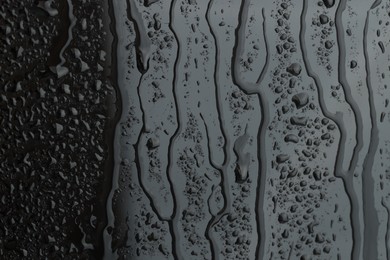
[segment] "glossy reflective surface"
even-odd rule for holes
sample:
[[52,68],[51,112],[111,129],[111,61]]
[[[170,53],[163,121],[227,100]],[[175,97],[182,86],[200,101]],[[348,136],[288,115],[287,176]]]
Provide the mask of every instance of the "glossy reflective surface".
[[389,142],[389,46],[390,4],[386,1],[341,0],[337,1],[263,1],[179,0],[61,1],[53,0],[21,4],[8,1],[1,9],[2,26],[1,89],[1,184],[0,218],[4,228],[0,230],[0,254],[8,259],[54,257],[112,259],[390,259]]

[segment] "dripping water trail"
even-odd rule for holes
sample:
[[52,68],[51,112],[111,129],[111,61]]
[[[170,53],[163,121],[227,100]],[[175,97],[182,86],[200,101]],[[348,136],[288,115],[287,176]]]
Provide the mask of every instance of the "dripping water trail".
[[265,255],[265,230],[266,224],[264,216],[265,215],[264,211],[263,213],[265,201],[266,175],[267,169],[266,142],[266,138],[267,126],[269,125],[270,119],[269,105],[265,93],[259,93],[258,96],[260,101],[261,111],[261,120],[258,132],[257,140],[258,144],[258,154],[259,168],[260,168],[257,186],[256,193],[255,208],[257,225],[258,241],[256,248],[256,256],[260,258],[260,259],[264,259]]
[[[356,101],[353,97],[351,87],[346,77],[346,51],[345,44],[343,40],[345,38],[344,27],[342,21],[342,15],[346,7],[346,0],[340,0],[340,2],[336,12],[335,24],[337,33],[337,40],[339,51],[339,60],[338,73],[339,81],[343,89],[345,96],[345,100],[349,105],[351,109],[355,119],[355,126],[356,132],[355,134],[356,144],[354,148],[352,158],[348,167],[347,174],[354,174],[359,157],[360,152],[363,146],[363,121],[361,112],[358,105]],[[342,172],[343,160],[337,160],[336,167],[336,172]],[[346,143],[346,137],[342,144],[344,153]]]
[[[208,208],[209,212],[212,217],[211,217],[205,230],[205,236],[208,241],[209,241],[212,258],[210,259],[214,260],[217,258],[215,248],[215,242],[210,234],[211,232],[212,225],[217,217],[212,213],[210,206],[210,200],[215,191],[215,187],[216,186],[212,185],[211,192],[207,202],[208,202]],[[200,116],[204,124],[205,129],[207,138],[209,161],[210,165],[214,168],[217,169],[221,177],[221,182],[223,182],[223,177],[224,179],[223,173],[220,166],[216,165],[214,161],[212,160],[211,155],[211,149],[209,139],[209,133],[207,125],[204,119],[202,114],[200,112]],[[224,201],[226,200],[225,197],[224,193],[222,191],[222,196],[224,197]],[[224,208],[226,204],[227,203],[224,203]]]
[[[258,131],[257,142],[258,144],[257,151],[258,149],[257,156],[259,164],[259,170],[260,168],[258,179],[256,193],[255,206],[258,241],[256,248],[256,256],[261,257],[263,260],[265,256],[265,239],[266,235],[265,230],[266,225],[264,208],[265,201],[266,179],[267,168],[266,143],[266,133],[270,120],[270,114],[268,101],[265,94],[260,89],[258,96],[260,103],[261,116],[261,120]],[[262,70],[258,80],[256,83],[260,86],[265,76],[265,72],[267,71],[269,62],[269,45],[266,33],[267,24],[265,17],[265,11],[263,7],[262,11],[263,25],[263,35],[265,43],[266,58],[265,65]]]
[[[308,60],[305,37],[306,27],[305,19],[307,14],[308,0],[303,0],[303,8],[301,16],[300,44],[305,67],[309,76],[314,80],[317,90],[321,109],[325,116],[331,119],[337,126],[340,131],[340,140],[336,157],[334,172],[335,176],[341,179],[351,206],[350,218],[351,220],[353,241],[352,246],[352,254],[351,259],[360,259],[361,231],[360,233],[361,227],[359,217],[359,203],[356,191],[353,186],[353,173],[345,172],[342,169],[346,139],[346,134],[345,125],[342,119],[342,113],[338,112],[335,114],[331,113],[327,108],[323,91],[323,87],[319,78],[312,68]],[[343,2],[341,1],[336,12],[340,14],[336,16],[336,23],[340,23],[341,13],[339,9]],[[339,46],[341,44],[339,39]],[[344,6],[340,9],[343,10]]]
[[[60,19],[62,20],[60,24],[57,27],[58,35],[54,37],[52,42],[53,42],[52,46],[50,48],[50,54],[47,60],[47,64],[50,68],[54,68],[59,64],[62,62],[60,53],[66,43],[68,39],[69,28],[71,23],[70,19],[69,18],[69,11],[66,9],[69,9],[68,5],[66,1],[62,1],[64,2],[59,2],[58,10],[60,10],[58,14]],[[64,12],[61,10],[65,10]]]
[[[212,256],[211,260],[215,260],[216,251],[215,253],[215,247],[213,243],[212,239],[209,235],[209,231],[208,228],[210,228],[208,224],[205,231],[205,234],[204,234],[210,245],[211,256]],[[215,186],[213,184],[211,188],[211,193],[207,201],[209,213],[212,217],[213,218],[214,216],[211,211],[210,202],[210,200],[215,190]]]
[[[118,257],[117,250],[112,251],[112,238],[111,233],[115,225],[115,216],[113,210],[113,202],[115,193],[119,187],[120,164],[121,160],[120,154],[121,148],[121,130],[120,123],[126,119],[126,112],[122,108],[120,119],[115,128],[114,147],[114,167],[112,175],[112,187],[107,199],[106,207],[107,215],[107,226],[103,232],[104,248],[105,246],[103,259],[115,259]],[[119,72],[119,67],[120,67],[118,59],[118,50],[119,42],[123,45],[123,39],[119,39],[119,35],[122,33],[120,25],[116,23],[115,17],[120,17],[120,8],[116,2],[112,2],[113,15],[112,19],[115,21],[116,29],[115,37],[116,37],[115,45],[116,65],[115,63],[116,73],[116,79],[118,82]],[[141,19],[133,19],[134,11],[129,9],[132,2],[127,1],[127,15],[129,19],[134,25],[136,33],[135,45],[137,49],[136,51],[140,52],[145,51],[140,45],[141,37],[138,27]],[[137,166],[138,176],[140,185],[146,196],[151,199],[145,189],[140,178],[140,171],[138,154],[135,148],[135,162]],[[143,120],[144,114],[139,90],[144,74],[146,71],[139,68],[142,75],[139,80],[137,87],[138,96]],[[123,99],[129,95],[126,95],[127,91],[122,82],[117,84],[121,92],[122,107],[127,101]],[[137,143],[138,143],[142,132],[142,130],[139,135]],[[146,42],[144,45],[147,47],[149,46]],[[153,210],[156,211],[151,204]]]
[[146,28],[144,28],[142,16],[135,3],[133,1],[135,0],[127,0],[127,15],[129,19],[134,25],[134,29],[136,34],[135,43],[137,62],[137,67],[139,71],[143,74],[147,72],[149,68],[149,63],[151,47],[152,44],[150,39],[146,33]]
[[222,99],[220,91],[219,73],[220,67],[220,51],[218,39],[211,25],[210,15],[211,9],[214,3],[214,0],[211,0],[207,6],[206,17],[205,17],[209,27],[209,29],[214,41],[215,51],[214,76],[213,75],[215,90],[215,94],[217,106],[217,110],[218,118],[220,125],[221,132],[223,136],[224,140],[223,148],[224,158],[222,165],[222,167],[217,166],[213,163],[213,167],[217,169],[220,173],[221,177],[221,183],[219,184],[221,187],[222,195],[224,199],[224,204],[222,208],[217,215],[212,217],[209,222],[206,230],[207,236],[210,240],[210,245],[212,253],[212,259],[219,259],[219,253],[217,256],[214,248],[217,241],[214,238],[211,233],[212,232],[212,228],[222,217],[230,212],[231,208],[230,188],[229,177],[224,175],[228,174],[227,173],[227,168],[230,163],[230,156],[231,142],[228,136],[227,137],[222,104]]
[[[211,166],[217,170],[222,174],[221,170],[221,166],[216,163],[213,159],[211,155],[212,154],[211,150],[211,146],[209,142],[210,138],[208,127],[202,114],[201,112],[200,115],[200,116],[204,124],[205,129],[207,137],[207,148],[209,156],[209,162]],[[221,178],[223,178],[223,175],[221,175]]]
[[[240,60],[244,53],[245,44],[245,27],[247,23],[250,1],[248,0],[243,0],[240,7],[239,14],[239,18],[237,27],[235,31],[235,44],[233,50],[232,61],[231,59],[233,74],[232,72],[232,77],[234,84],[240,87],[247,95],[259,93],[259,89],[264,78],[265,73],[268,69],[269,61],[269,55],[268,51],[269,47],[267,42],[265,42],[266,54],[266,59],[265,64],[260,74],[256,83],[247,82],[240,78],[240,73],[238,64],[240,64]],[[265,39],[265,23],[264,8],[262,9],[263,23],[263,33]]]
[[135,157],[135,161],[137,168],[138,178],[140,186],[145,194],[148,198],[151,207],[153,211],[157,216],[160,221],[166,220],[161,215],[161,213],[156,206],[153,199],[152,192],[148,190],[144,183],[145,175],[142,170],[142,156],[139,156],[139,152],[141,144],[141,140],[145,131],[146,127],[146,114],[144,110],[140,91],[141,85],[148,68],[148,64],[143,64],[142,61],[148,62],[147,58],[139,58],[142,57],[148,57],[150,49],[150,44],[151,44],[149,40],[145,40],[143,35],[140,30],[142,22],[142,18],[140,14],[136,9],[134,5],[133,0],[127,0],[127,16],[132,23],[133,23],[136,34],[135,41],[134,43],[138,57],[138,69],[142,74],[139,80],[137,87],[137,94],[142,115],[142,127],[136,142],[134,146]]
[[[114,167],[112,179],[112,188],[107,200],[107,204],[106,208],[107,210],[108,222],[107,226],[104,231],[105,253],[103,259],[116,259],[118,256],[116,250],[112,253],[112,247],[111,249],[112,237],[108,229],[113,229],[115,225],[115,216],[113,210],[113,204],[115,192],[118,190],[119,186],[120,165],[121,161],[120,151],[121,149],[121,124],[117,124],[115,132],[115,138],[114,145],[115,149],[114,158]],[[136,165],[139,183],[141,188],[143,192],[148,198],[151,202],[151,199],[144,186],[141,180],[140,172],[139,159],[138,153],[136,148],[140,138],[142,132],[141,130],[136,143],[134,146],[135,156],[134,161]],[[122,109],[121,122],[126,116],[125,111]],[[138,90],[142,81],[143,76],[142,74],[137,85]],[[140,103],[141,109],[142,115],[144,112]],[[153,210],[156,211],[153,207],[152,203],[150,203]],[[141,100],[139,96],[139,101],[141,104]],[[157,217],[160,216],[156,213]]]
[[363,41],[366,72],[366,83],[368,90],[371,122],[372,128],[371,128],[369,149],[363,164],[362,184],[363,188],[363,201],[364,223],[365,228],[364,229],[363,253],[364,259],[378,259],[378,246],[377,246],[379,227],[379,221],[378,212],[375,207],[375,180],[372,171],[376,153],[379,143],[379,132],[377,124],[377,116],[375,107],[373,86],[371,84],[371,75],[367,41],[368,40],[369,18],[370,11],[376,6],[375,2],[373,6],[368,10],[364,30],[364,36]]
[[144,183],[144,178],[141,165],[143,160],[142,159],[140,155],[139,157],[139,152],[140,142],[144,132],[145,132],[145,128],[146,122],[145,120],[146,114],[142,104],[142,99],[140,93],[140,88],[145,74],[142,74],[142,75],[139,80],[137,88],[137,93],[139,101],[141,113],[142,113],[142,128],[137,139],[136,143],[133,145],[135,154],[135,158],[134,160],[136,164],[138,179],[140,186],[143,192],[147,197],[149,201],[150,205],[150,206],[160,221],[164,221],[167,220],[163,218],[157,208],[153,200],[151,193],[146,187]]
[[60,63],[55,66],[50,67],[51,71],[57,74],[58,78],[59,78],[67,74],[70,71],[64,65],[66,61],[65,56],[64,58],[64,53],[70,44],[73,39],[73,27],[75,26],[77,19],[74,15],[73,10],[73,5],[72,0],[67,0],[68,10],[68,18],[70,22],[68,29],[68,36],[67,40],[62,48],[59,53],[60,61]]
[[[116,103],[115,103],[117,110],[113,119],[112,120],[113,132],[108,139],[112,141],[108,152],[109,156],[107,164],[109,168],[106,172],[105,175],[104,183],[109,184],[103,186],[103,193],[106,198],[105,212],[102,213],[102,222],[106,225],[99,233],[102,232],[102,238],[103,246],[98,246],[96,252],[105,257],[113,258],[112,250],[111,246],[112,242],[112,237],[107,233],[107,229],[114,226],[115,222],[115,216],[113,210],[113,195],[117,187],[117,181],[113,180],[118,178],[114,176],[118,171],[119,160],[120,142],[120,133],[118,133],[118,129],[120,129],[119,124],[121,122],[123,110],[122,95],[119,85],[118,78],[118,60],[117,58],[118,52],[117,48],[118,44],[118,36],[116,30],[116,23],[114,3],[110,0],[107,4],[110,23],[109,28],[112,36],[110,60],[112,69],[110,76],[110,80],[114,87],[116,95]],[[103,217],[103,213],[107,215]]]
[[170,185],[170,190],[172,195],[173,201],[173,209],[172,214],[168,223],[171,236],[172,240],[171,247],[172,245],[172,255],[175,260],[179,260],[183,259],[177,246],[178,242],[178,233],[177,208],[177,200],[175,195],[174,186],[171,177],[172,171],[173,149],[173,145],[176,140],[181,132],[182,128],[180,120],[181,116],[179,104],[177,91],[178,71],[179,67],[178,66],[179,61],[181,58],[181,44],[178,37],[176,30],[175,23],[175,9],[177,0],[172,0],[170,7],[169,27],[174,37],[177,44],[176,58],[174,64],[172,93],[174,98],[174,105],[176,109],[176,117],[177,127],[174,133],[171,137],[169,142],[168,151],[168,161],[167,168],[166,172],[168,181]]
[[[214,76],[215,95],[216,97],[218,119],[220,123],[221,132],[223,136],[224,140],[223,148],[224,158],[222,165],[224,167],[230,163],[230,158],[229,154],[230,146],[230,139],[226,133],[226,128],[224,119],[224,115],[221,98],[219,79],[220,54],[220,50],[218,40],[213,29],[211,25],[210,18],[210,11],[213,4],[215,0],[211,0],[208,5],[206,13],[206,19],[211,33],[214,40],[215,50]],[[223,192],[225,200],[224,204],[229,206],[230,202],[230,196],[228,195],[229,191],[227,188],[229,185],[228,183],[222,186]],[[228,182],[228,178],[223,177],[223,179],[221,179],[222,183]],[[226,174],[226,171],[223,171],[222,174]],[[220,167],[216,168],[219,169]]]
[[308,60],[308,56],[306,46],[305,36],[306,30],[306,24],[305,20],[307,13],[308,4],[307,0],[303,0],[303,9],[301,15],[300,21],[301,25],[300,35],[299,35],[301,51],[302,51],[303,61],[304,65],[309,76],[313,79],[316,86],[319,98],[319,102],[321,110],[325,116],[329,118],[335,122],[339,129],[344,127],[340,127],[341,115],[337,113],[335,114],[331,113],[328,109],[325,100],[324,96],[323,87],[319,78],[312,68]]
[[[351,89],[346,77],[346,72],[345,68],[346,64],[346,52],[344,40],[345,37],[344,32],[344,27],[342,21],[342,16],[346,8],[347,0],[340,0],[340,2],[336,12],[336,17],[335,22],[337,33],[337,40],[339,48],[339,81],[343,88],[346,100],[350,106],[355,118],[356,134],[355,138],[356,140],[356,146],[354,147],[353,154],[348,170],[344,174],[345,182],[349,182],[345,184],[346,190],[350,200],[351,206],[351,210],[350,214],[353,240],[351,259],[361,259],[362,245],[362,234],[364,228],[361,224],[359,215],[360,213],[360,204],[356,192],[356,190],[353,186],[353,177],[355,173],[356,166],[358,162],[359,154],[363,146],[363,121],[361,112],[358,105],[352,96]],[[335,172],[342,172],[343,159],[346,143],[346,136],[339,142],[339,149],[335,166]]]
[[232,74],[233,82],[243,90],[247,95],[252,94],[257,94],[260,102],[261,120],[257,135],[258,148],[257,146],[257,157],[259,164],[259,175],[257,180],[256,197],[255,202],[256,222],[258,238],[255,255],[263,260],[265,251],[265,231],[264,204],[266,180],[266,171],[267,171],[265,142],[266,138],[266,130],[269,123],[269,107],[268,102],[261,88],[265,75],[268,69],[269,61],[269,44],[267,38],[265,13],[265,9],[262,7],[263,29],[263,35],[265,44],[266,60],[263,68],[256,83],[246,82],[240,78],[239,65],[240,59],[244,52],[245,30],[245,26],[247,22],[250,0],[243,0],[240,7],[238,24],[235,33],[235,45],[233,49],[232,61]]
[[353,239],[352,243],[351,260],[357,259],[361,259],[361,253],[362,235],[361,235],[363,227],[362,227],[359,215],[359,213],[361,210],[358,195],[353,183],[354,173],[350,173],[347,175],[342,175],[345,177],[342,177],[344,189],[345,189],[349,202],[351,206],[350,216],[351,224],[352,237]]
[[75,25],[77,20],[73,13],[73,7],[72,0],[67,0],[68,8],[68,14],[70,22],[70,25],[68,31],[68,37],[67,41],[63,47],[60,52],[60,57],[61,61],[59,65],[57,66],[61,66],[64,65],[65,61],[65,59],[63,55],[65,51],[68,47],[73,38],[73,28]]
[[111,233],[114,227],[115,223],[115,216],[113,210],[113,200],[115,193],[119,186],[118,182],[119,176],[119,167],[121,159],[120,157],[121,143],[120,145],[121,133],[120,123],[125,117],[124,110],[122,109],[125,97],[127,92],[119,82],[118,78],[119,74],[119,70],[118,51],[119,42],[123,41],[119,36],[120,29],[117,23],[116,17],[118,17],[118,7],[116,1],[110,1],[111,15],[111,28],[114,39],[112,48],[113,50],[112,56],[114,57],[112,60],[115,73],[113,76],[115,82],[118,87],[118,91],[120,98],[121,110],[119,111],[120,115],[117,123],[115,127],[115,131],[113,145],[113,169],[111,181],[111,189],[108,195],[106,204],[107,220],[107,224],[103,232],[104,250],[104,254],[103,259],[116,259],[118,256],[116,250],[113,253],[112,248],[112,235]]
[[385,237],[385,241],[386,255],[386,259],[389,260],[390,260],[390,247],[389,243],[390,239],[390,209],[388,205],[386,203],[384,198],[382,198],[381,203],[384,208],[385,208],[387,215],[387,225]]

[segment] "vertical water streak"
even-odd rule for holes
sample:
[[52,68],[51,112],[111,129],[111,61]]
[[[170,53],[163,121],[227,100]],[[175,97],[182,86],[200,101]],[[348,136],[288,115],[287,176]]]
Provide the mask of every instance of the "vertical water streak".
[[[207,7],[206,16],[206,20],[208,24],[210,32],[212,36],[214,41],[215,51],[214,76],[214,82],[216,101],[217,104],[216,107],[222,135],[223,135],[224,141],[223,147],[224,159],[222,163],[222,175],[227,175],[227,170],[226,166],[230,163],[230,157],[229,152],[231,148],[230,145],[230,139],[226,133],[226,128],[224,118],[224,113],[221,100],[222,100],[220,88],[219,78],[220,62],[220,50],[218,40],[214,31],[211,25],[210,14],[211,7],[213,6],[214,0],[210,0],[210,1]],[[225,199],[224,204],[225,209],[230,203],[229,188],[230,184],[229,184],[227,176],[222,176],[221,175],[221,179],[222,185],[221,186],[223,195]],[[220,165],[217,169],[221,168]]]
[[143,107],[142,103],[142,99],[140,94],[140,90],[142,83],[145,74],[142,74],[137,85],[137,94],[141,112],[142,114],[142,128],[138,136],[136,143],[133,145],[135,154],[135,158],[134,160],[136,165],[138,177],[139,184],[143,192],[147,197],[149,201],[149,204],[155,214],[160,221],[164,221],[169,220],[165,217],[161,213],[160,207],[157,206],[155,202],[155,196],[153,195],[153,191],[148,189],[144,184],[146,175],[141,166],[143,164],[143,160],[141,156],[139,156],[139,152],[140,142],[144,132],[145,132],[146,121],[145,120],[146,113]]
[[138,70],[143,74],[146,73],[149,67],[149,63],[151,48],[152,44],[150,39],[146,32],[147,32],[145,27],[143,23],[143,19],[141,13],[136,5],[133,0],[126,0],[127,4],[127,12],[129,19],[133,22],[136,35],[135,48],[136,48],[137,66]]
[[68,67],[67,69],[64,65],[66,61],[65,57],[63,55],[65,51],[68,47],[73,39],[73,27],[76,25],[77,19],[74,15],[73,11],[73,7],[72,0],[67,0],[68,10],[68,16],[70,23],[68,30],[68,36],[67,40],[61,50],[59,54],[61,62],[53,68],[50,69],[54,72],[57,73],[58,78],[62,77],[63,76],[69,72]]
[[[230,139],[225,131],[226,127],[225,125],[221,99],[223,100],[221,96],[219,83],[219,77],[220,55],[219,40],[211,26],[210,19],[210,9],[212,5],[214,0],[211,0],[209,4],[206,18],[210,26],[210,30],[213,36],[215,42],[216,50],[216,59],[214,81],[215,79],[217,102],[218,114],[220,115],[220,119],[222,132],[225,139],[224,149],[224,153],[225,157],[222,167],[222,173],[226,175],[230,161],[231,140]],[[222,187],[222,191],[225,201],[224,207],[222,211],[210,222],[209,228],[215,225],[214,224],[219,222],[222,217],[230,212],[231,208],[231,202],[229,190],[230,185],[228,176],[226,176],[224,176],[222,180],[223,184]],[[250,2],[245,0],[240,9],[240,17],[247,18],[248,7]],[[260,83],[264,77],[264,72],[267,68],[268,64],[268,51],[267,53],[267,60],[259,77],[259,78],[255,84],[260,85]],[[238,56],[235,51],[233,57],[241,58],[241,52]],[[244,39],[245,37],[241,38],[237,38],[237,35],[235,40],[240,39]],[[240,24],[246,24],[246,20]],[[245,28],[243,28],[243,34],[245,34]],[[246,13],[243,17],[242,15],[244,11]],[[265,31],[265,24],[263,24],[263,28]],[[218,254],[215,259],[219,259]],[[234,49],[238,48],[236,45]],[[264,15],[264,9],[263,11],[263,17]],[[256,203],[258,203],[258,199]]]
[[113,169],[111,179],[111,189],[108,195],[106,203],[107,224],[103,232],[104,254],[103,259],[107,260],[119,258],[117,252],[112,252],[112,237],[108,229],[113,229],[115,222],[115,216],[113,210],[113,199],[115,192],[119,186],[118,182],[119,176],[120,154],[121,146],[120,142],[121,134],[120,124],[125,116],[124,109],[123,110],[124,104],[129,103],[123,98],[128,95],[126,89],[123,88],[122,83],[119,79],[118,75],[125,68],[121,65],[121,61],[123,62],[118,54],[118,46],[123,45],[123,40],[119,24],[115,17],[119,17],[118,8],[118,2],[111,0],[109,2],[110,9],[111,33],[113,37],[112,48],[112,65],[114,73],[112,73],[114,85],[116,83],[118,90],[118,95],[120,98],[121,110],[117,112],[121,115],[116,123],[114,134],[113,149]]
[[181,115],[181,110],[179,105],[177,92],[178,70],[179,69],[178,64],[181,58],[181,44],[178,37],[177,33],[177,29],[175,23],[175,9],[177,0],[172,0],[171,2],[169,16],[169,27],[174,36],[177,45],[176,58],[174,63],[174,67],[172,85],[172,89],[174,100],[174,105],[176,109],[176,117],[177,127],[174,133],[171,137],[169,142],[168,151],[168,162],[166,170],[167,178],[170,185],[170,189],[173,199],[173,211],[169,221],[168,221],[170,232],[172,239],[172,254],[175,260],[183,259],[176,245],[179,243],[178,238],[177,211],[177,203],[175,194],[174,187],[172,180],[172,170],[173,164],[172,160],[173,156],[173,145],[182,129],[182,126],[180,121]]
[[368,52],[368,46],[367,42],[368,38],[369,18],[370,11],[377,6],[378,1],[376,1],[371,8],[367,11],[367,15],[364,30],[364,36],[363,40],[366,74],[366,83],[368,90],[368,98],[370,110],[371,124],[372,125],[371,129],[369,149],[363,164],[363,172],[362,176],[363,194],[364,227],[364,240],[363,253],[364,259],[378,259],[378,243],[379,221],[378,212],[375,206],[375,181],[372,170],[379,141],[379,132],[377,122],[377,116],[374,99],[374,94],[373,87],[371,83],[371,79],[370,62]]
[[220,45],[217,37],[211,25],[210,12],[212,7],[214,3],[214,0],[210,0],[207,7],[206,16],[206,20],[208,24],[210,32],[214,40],[215,52],[214,75],[214,80],[215,92],[217,107],[218,119],[220,123],[220,126],[224,141],[223,147],[224,159],[221,166],[217,166],[221,174],[221,190],[224,201],[223,207],[217,215],[212,217],[209,222],[207,228],[207,236],[210,238],[212,251],[213,254],[212,259],[219,259],[219,255],[214,248],[216,243],[217,242],[212,234],[212,228],[215,224],[219,222],[222,217],[227,214],[231,212],[231,206],[230,185],[229,176],[227,176],[228,171],[228,167],[230,163],[230,159],[231,141],[229,137],[226,132],[226,128],[224,118],[225,118],[222,104],[221,100],[223,100],[221,95],[219,78],[220,64]]
[[[219,256],[216,254],[215,245],[216,242],[211,234],[211,229],[213,226],[214,222],[216,219],[216,215],[213,214],[211,210],[210,203],[209,203],[215,189],[215,185],[212,185],[211,192],[207,202],[209,212],[212,217],[211,217],[205,230],[205,236],[209,243],[210,244],[211,258],[213,260],[217,259]],[[211,149],[209,139],[209,131],[206,123],[204,119],[202,114],[200,112],[200,116],[204,124],[205,129],[206,133],[208,148],[208,152],[209,162],[212,167],[218,170],[222,182],[225,177],[223,172],[220,166],[215,163],[211,156]],[[223,185],[218,184],[220,185],[217,186],[221,186],[222,191],[222,195],[224,198],[224,205],[219,213],[223,211],[223,210],[226,206],[226,199],[225,194],[223,191]]]
[[262,114],[261,120],[258,132],[257,140],[258,144],[258,158],[260,167],[258,180],[256,192],[256,203],[255,208],[257,225],[258,241],[256,249],[256,255],[260,260],[265,258],[266,233],[265,229],[266,225],[264,208],[265,202],[265,195],[267,175],[267,161],[266,138],[267,128],[270,122],[270,111],[267,97],[263,93],[259,93],[258,96],[259,97]]
[[[233,72],[232,74],[233,82],[243,90],[247,95],[259,93],[259,88],[263,80],[269,64],[269,55],[268,51],[269,47],[267,41],[265,41],[266,48],[265,49],[266,55],[266,59],[265,64],[260,73],[258,79],[255,83],[248,82],[241,79],[240,74],[239,68],[240,60],[244,53],[245,47],[245,27],[247,23],[249,10],[250,0],[243,0],[240,7],[238,24],[235,33],[235,45],[233,49],[232,62],[232,68]],[[264,9],[262,9],[263,21],[263,33],[265,39],[265,24]]]
[[[340,0],[336,13],[335,22],[336,29],[337,35],[337,40],[339,51],[339,56],[338,73],[339,81],[343,89],[346,101],[349,105],[355,118],[356,133],[355,137],[356,141],[356,145],[354,148],[352,157],[346,174],[354,174],[359,157],[359,154],[363,146],[363,121],[361,112],[359,106],[352,96],[352,92],[351,87],[346,77],[346,50],[345,45],[343,40],[345,36],[344,27],[342,21],[342,15],[346,8],[346,0]],[[337,172],[345,172],[342,168],[343,164],[343,154],[339,154],[341,158],[336,161],[335,170]],[[343,142],[339,142],[342,146],[343,153],[346,145],[346,137]]]
[[[311,67],[307,57],[307,54],[305,38],[306,25],[305,18],[307,14],[307,0],[303,0],[304,4],[301,19],[300,43],[305,67],[309,76],[314,80],[317,90],[321,109],[325,116],[334,121],[340,131],[340,140],[336,157],[334,172],[334,175],[342,180],[344,188],[349,200],[351,208],[350,215],[352,230],[353,241],[352,246],[351,259],[361,259],[361,231],[363,227],[360,225],[359,212],[360,210],[358,197],[355,189],[353,185],[353,172],[345,172],[342,168],[344,157],[346,138],[346,132],[345,125],[343,121],[343,117],[341,112],[336,112],[336,114],[331,113],[327,108],[324,96],[322,84],[318,76]],[[343,8],[337,10],[338,16],[336,13],[336,23],[341,22],[341,12],[338,10],[343,10]],[[341,1],[338,8],[342,5],[342,0]],[[341,67],[340,63],[338,67]]]
[[390,208],[387,203],[386,203],[384,198],[382,198],[381,201],[382,206],[385,208],[387,216],[387,221],[385,237],[384,243],[385,241],[386,255],[386,259],[389,260],[390,258],[390,243],[389,245],[390,239]]
[[255,256],[264,259],[265,249],[265,230],[264,205],[266,181],[266,173],[267,169],[266,156],[265,138],[267,127],[269,123],[269,106],[267,98],[265,97],[264,90],[261,85],[262,85],[265,75],[268,70],[269,60],[269,45],[266,34],[266,28],[265,9],[262,7],[263,29],[263,35],[265,44],[266,60],[261,72],[256,83],[247,82],[240,78],[239,66],[241,58],[244,52],[245,34],[245,27],[247,22],[250,2],[249,0],[243,0],[240,7],[239,16],[239,21],[235,33],[235,44],[232,57],[232,74],[233,82],[243,90],[247,95],[252,94],[257,94],[260,102],[261,120],[258,131],[257,138],[258,145],[257,150],[257,156],[259,164],[259,174],[257,184],[255,204],[256,220],[258,239]]
[[142,115],[142,127],[134,147],[135,155],[135,161],[137,168],[139,184],[145,194],[148,198],[151,207],[153,211],[161,221],[168,220],[171,214],[164,215],[161,209],[156,202],[157,199],[155,194],[145,184],[146,180],[148,176],[142,166],[143,157],[139,156],[141,149],[141,141],[148,124],[146,120],[147,118],[143,106],[143,101],[140,90],[145,73],[146,74],[149,67],[149,60],[151,49],[151,42],[146,33],[146,31],[143,25],[142,17],[133,0],[127,0],[127,15],[129,19],[134,25],[136,36],[135,41],[135,45],[137,57],[137,67],[142,75],[137,85],[137,94]]

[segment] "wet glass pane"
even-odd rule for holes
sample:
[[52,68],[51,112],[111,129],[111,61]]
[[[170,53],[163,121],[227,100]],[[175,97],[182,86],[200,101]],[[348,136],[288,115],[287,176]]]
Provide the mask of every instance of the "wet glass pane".
[[389,94],[390,76],[390,2],[383,0],[303,0],[299,1],[277,0],[208,0],[64,0],[22,1],[2,0],[0,7],[0,259],[129,259],[133,260],[310,259],[390,259],[390,137]]

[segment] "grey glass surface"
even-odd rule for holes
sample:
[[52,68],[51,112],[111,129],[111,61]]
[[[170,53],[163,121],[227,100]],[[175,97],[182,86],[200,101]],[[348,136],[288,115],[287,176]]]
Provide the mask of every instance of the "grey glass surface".
[[[313,259],[386,259],[389,247],[388,232],[387,142],[389,130],[387,80],[389,72],[388,42],[389,4],[385,1],[223,1],[213,0],[209,1],[159,1],[150,5],[136,1],[114,3],[116,30],[118,37],[118,85],[122,93],[123,109],[116,145],[118,185],[114,190],[122,200],[112,204],[119,209],[110,222],[127,220],[127,247],[109,247],[108,257],[119,255],[137,259]],[[107,236],[107,244],[121,238]]]

